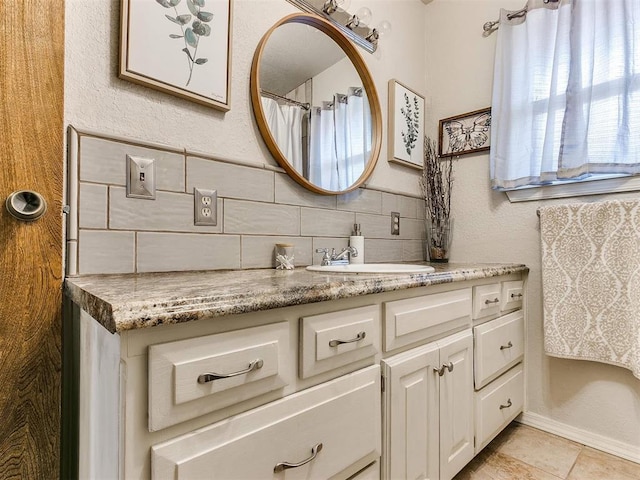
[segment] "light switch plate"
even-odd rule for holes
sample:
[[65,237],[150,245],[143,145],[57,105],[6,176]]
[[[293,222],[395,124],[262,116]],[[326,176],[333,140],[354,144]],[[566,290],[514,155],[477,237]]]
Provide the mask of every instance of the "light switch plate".
[[217,226],[217,190],[211,190],[194,187],[194,225],[201,226]]
[[155,160],[152,158],[139,157],[126,155],[126,177],[127,197],[155,200]]

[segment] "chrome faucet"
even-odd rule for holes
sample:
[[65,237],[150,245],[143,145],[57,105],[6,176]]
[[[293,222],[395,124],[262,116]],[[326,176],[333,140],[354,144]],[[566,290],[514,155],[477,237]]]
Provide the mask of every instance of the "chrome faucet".
[[330,254],[328,248],[320,248],[316,249],[316,253],[324,253],[321,263],[322,266],[337,265],[349,265],[348,253],[353,257],[358,257],[358,252],[356,248],[351,246],[346,246],[340,253],[336,253],[335,248],[332,248]]

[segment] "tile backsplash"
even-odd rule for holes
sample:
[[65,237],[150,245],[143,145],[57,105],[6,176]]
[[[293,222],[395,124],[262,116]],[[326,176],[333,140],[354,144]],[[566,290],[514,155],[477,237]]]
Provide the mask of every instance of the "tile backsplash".
[[[212,158],[173,147],[147,144],[133,140],[79,131],[70,126],[67,192],[67,203],[70,207],[67,222],[66,275],[258,268],[274,268],[274,245],[278,242],[295,244],[295,262],[298,267],[320,262],[321,256],[314,249],[325,247],[340,249],[346,245],[354,223],[360,223],[365,240],[365,262],[420,261],[423,257],[423,201],[413,196],[386,192],[367,187],[339,196],[316,195],[295,183],[280,168]],[[156,159],[156,199],[126,198],[126,154]],[[194,187],[217,190],[217,226],[194,226]],[[401,212],[400,236],[391,236],[391,211]]]

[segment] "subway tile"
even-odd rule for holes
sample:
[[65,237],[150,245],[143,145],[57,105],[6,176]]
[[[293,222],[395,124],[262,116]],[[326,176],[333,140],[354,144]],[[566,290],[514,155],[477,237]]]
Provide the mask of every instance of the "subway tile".
[[297,266],[304,266],[312,264],[312,239],[308,237],[259,236],[250,236],[244,235],[241,240],[242,252],[242,268],[275,268],[275,258],[274,251],[276,243],[288,243],[294,245],[294,264]]
[[274,202],[274,172],[264,169],[248,167],[194,157],[187,157],[187,191],[190,192],[196,187],[211,189],[217,190],[219,197],[268,202]]
[[425,261],[424,248],[424,240],[403,240],[402,243],[402,261]]
[[154,158],[156,162],[156,189],[169,191],[184,192],[184,168],[185,163],[184,155],[177,153],[136,146],[89,136],[82,136],[80,142],[80,180],[119,185],[126,185],[126,155]]
[[399,212],[400,207],[399,206],[399,202],[398,195],[385,192],[381,193],[382,208],[381,213],[385,215],[389,215],[391,211],[392,212]]
[[[399,239],[399,236],[391,236],[391,215],[375,215],[359,213],[356,216],[356,221],[361,227],[362,234],[366,239],[370,238],[371,239],[375,238],[380,239]],[[403,222],[401,218],[400,226],[401,234],[402,232]]]
[[134,232],[121,232],[90,230],[81,230],[79,234],[78,251],[79,249],[78,274],[97,274],[134,273],[135,237]]
[[382,192],[373,190],[362,189],[358,189],[342,195],[337,196],[337,208],[340,210],[369,213],[382,213]]
[[417,212],[417,219],[422,220],[424,221],[426,212],[426,206],[424,201],[420,200],[418,203]]
[[200,234],[139,232],[137,242],[137,272],[146,272],[179,271],[225,269],[240,269],[240,236]]
[[[344,237],[313,237],[313,258],[312,265],[320,265],[324,254],[320,253],[316,253],[316,249],[328,248],[330,252],[333,247],[337,252],[342,251],[349,243],[349,239]],[[366,262],[366,256],[365,259]]]
[[349,237],[352,233],[356,215],[352,212],[348,212],[309,208],[301,208],[301,235],[308,236]]
[[151,200],[126,197],[126,188],[111,186],[110,190],[109,229],[146,230],[176,232],[222,233],[222,200],[218,199],[217,207],[218,221],[216,226],[194,226],[194,196],[189,194],[183,194],[167,192],[156,192],[156,200]]
[[400,223],[400,238],[406,240],[417,240],[421,239],[425,237],[425,224],[423,220],[419,219],[401,218]]
[[421,201],[417,198],[400,195],[398,197],[399,209],[401,217],[412,218],[418,218],[418,205]]
[[238,234],[277,235],[300,235],[300,207],[236,200],[224,199],[224,232]]
[[367,263],[392,262],[398,262],[402,261],[403,249],[402,241],[397,240],[369,239],[365,238],[365,258]]
[[88,228],[107,229],[107,186],[105,185],[80,183],[79,192],[79,228]]
[[336,195],[321,195],[313,192],[299,185],[287,175],[275,173],[275,202],[279,204],[284,204],[305,206],[332,209],[336,208]]
[[374,215],[358,213],[356,216],[356,222],[360,224],[363,236],[366,238],[372,238],[396,240],[417,240],[424,237],[424,222],[420,220],[400,217],[400,235],[391,235],[391,215]]
[[417,198],[403,195],[382,192],[382,214],[387,215],[391,212],[399,212],[402,218],[419,218],[419,204],[424,203],[423,201]]

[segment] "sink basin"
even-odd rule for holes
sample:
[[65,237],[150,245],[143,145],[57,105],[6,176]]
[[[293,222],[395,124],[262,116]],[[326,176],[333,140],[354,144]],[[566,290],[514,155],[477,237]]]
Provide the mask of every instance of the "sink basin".
[[372,273],[370,274],[381,273],[395,274],[406,273],[431,273],[435,271],[433,267],[425,265],[401,264],[393,264],[389,263],[379,264],[371,263],[373,264],[360,264],[338,265],[326,266],[314,265],[306,267],[306,270],[318,272],[347,273],[359,274],[360,273]]

